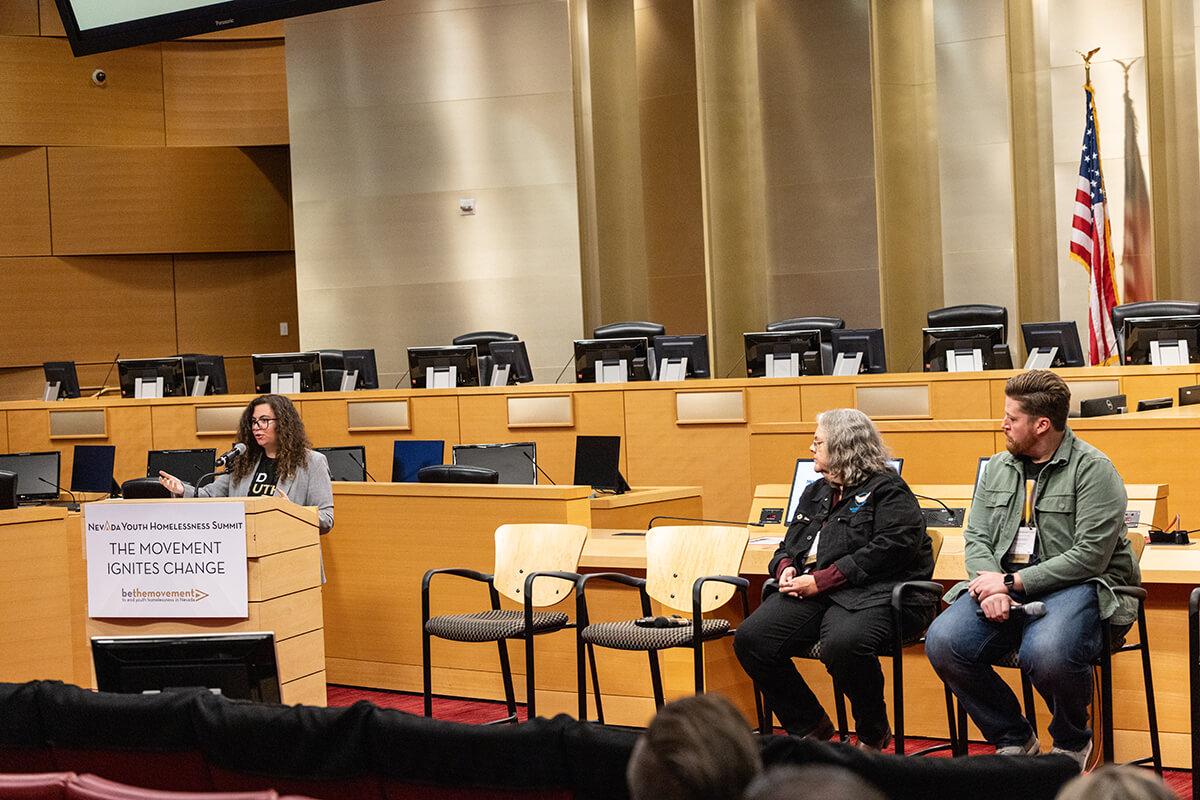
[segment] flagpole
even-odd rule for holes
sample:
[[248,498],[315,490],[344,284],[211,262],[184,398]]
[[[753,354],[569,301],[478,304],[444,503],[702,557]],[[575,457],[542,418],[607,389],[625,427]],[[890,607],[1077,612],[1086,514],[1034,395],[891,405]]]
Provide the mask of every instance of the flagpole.
[[1085,86],[1090,88],[1090,72],[1091,60],[1094,56],[1102,48],[1096,47],[1085,54],[1081,51],[1076,51],[1078,55],[1082,58],[1085,68]]

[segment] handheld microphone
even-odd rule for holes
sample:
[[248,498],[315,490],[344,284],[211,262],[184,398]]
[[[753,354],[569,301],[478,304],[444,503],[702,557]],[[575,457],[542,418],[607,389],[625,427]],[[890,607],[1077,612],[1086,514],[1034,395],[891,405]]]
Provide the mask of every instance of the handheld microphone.
[[546,478],[551,485],[558,485],[537,463],[535,459],[529,455],[530,454],[524,450],[519,451],[534,465],[538,472]]
[[765,527],[765,523],[757,522],[733,521],[716,519],[696,518],[680,516],[659,515],[651,518],[647,527],[652,528],[657,520],[689,521],[713,524],[718,524],[736,526],[744,526]]
[[[1046,608],[1044,603],[1040,601],[1033,601],[1025,603],[1012,602],[1009,611],[1010,617],[1017,615],[1023,615],[1031,620],[1045,616],[1046,612]],[[977,616],[982,619],[986,619],[986,615],[981,608],[976,610]]]
[[564,365],[557,377],[554,383],[558,384],[561,379],[569,366],[574,362],[574,356],[572,356]]
[[411,371],[411,366],[410,369],[405,371],[401,376],[399,380],[395,383],[394,389],[398,389],[403,381],[408,376]]
[[107,381],[111,375],[112,371],[115,367],[119,360],[120,353],[118,351],[112,361],[99,389],[93,397],[101,397],[107,388]]
[[67,506],[67,510],[76,512],[80,510],[80,505],[74,493],[69,489],[52,482],[41,476],[37,476],[38,480],[52,487],[58,492],[66,491],[70,495],[72,500]]
[[233,459],[246,453],[248,448],[243,442],[237,442],[231,449],[217,458],[215,462],[215,466],[220,467],[227,467]]
[[359,461],[358,459],[352,451],[346,451],[346,453],[355,464],[362,469],[364,473],[371,481],[376,482],[376,480],[369,472],[366,468],[364,463]]

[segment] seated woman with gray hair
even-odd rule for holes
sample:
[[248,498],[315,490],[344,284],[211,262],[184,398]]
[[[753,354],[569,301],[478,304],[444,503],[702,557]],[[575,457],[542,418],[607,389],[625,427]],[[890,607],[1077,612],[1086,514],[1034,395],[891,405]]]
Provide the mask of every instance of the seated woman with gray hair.
[[[819,641],[821,661],[851,703],[860,746],[879,751],[888,746],[891,738],[878,653],[892,638],[890,599],[893,587],[903,581],[931,579],[933,568],[932,546],[916,499],[905,482],[888,465],[889,454],[871,418],[856,409],[835,409],[819,414],[811,448],[815,471],[824,476],[804,489],[783,540],[770,563],[769,574],[778,580],[779,591],[766,599],[737,630],[734,643],[739,662],[762,691],[788,733],[825,740],[835,733],[831,720],[791,660]],[[929,595],[905,610],[901,618],[904,636],[917,635],[932,621],[938,599]]]

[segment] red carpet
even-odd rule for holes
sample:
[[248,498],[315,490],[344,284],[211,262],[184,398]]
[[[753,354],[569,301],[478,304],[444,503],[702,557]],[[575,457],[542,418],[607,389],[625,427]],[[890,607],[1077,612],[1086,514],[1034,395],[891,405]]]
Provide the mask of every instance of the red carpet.
[[[394,709],[417,715],[423,714],[421,695],[383,691],[335,685],[328,685],[328,706],[345,706],[361,700],[367,700],[380,707]],[[433,703],[434,716],[439,719],[470,724],[480,724],[506,716],[507,712],[502,702],[435,697]],[[1186,770],[1164,770],[1164,782],[1183,800],[1187,800],[1191,794],[1191,772]],[[911,753],[936,744],[937,740],[909,738],[906,742],[906,752]],[[992,747],[974,742],[969,749],[970,754],[974,755],[992,752]],[[518,704],[518,715],[521,720],[525,719],[525,705]],[[931,757],[948,757],[948,752],[931,753]]]

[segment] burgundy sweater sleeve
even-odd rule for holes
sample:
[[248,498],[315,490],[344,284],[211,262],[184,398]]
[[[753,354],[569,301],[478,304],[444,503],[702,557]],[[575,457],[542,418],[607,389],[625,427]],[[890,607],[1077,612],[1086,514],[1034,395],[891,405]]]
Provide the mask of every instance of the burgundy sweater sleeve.
[[785,569],[794,565],[793,559],[785,556],[779,562],[776,569],[775,579],[780,581],[780,577]]
[[818,592],[827,592],[839,588],[848,582],[848,580],[835,563],[825,568],[812,573],[816,586]]

